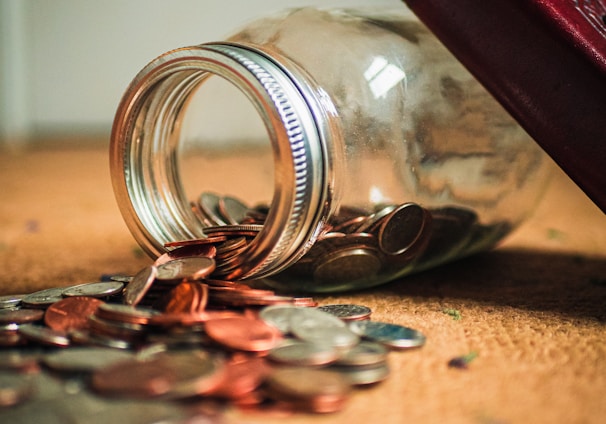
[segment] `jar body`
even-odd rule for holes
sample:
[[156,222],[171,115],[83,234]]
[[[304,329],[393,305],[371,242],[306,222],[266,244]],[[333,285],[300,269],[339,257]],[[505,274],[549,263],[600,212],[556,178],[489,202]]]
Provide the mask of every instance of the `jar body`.
[[[148,76],[177,60],[174,52],[151,63],[133,83],[116,116],[112,138],[112,173],[119,201],[130,228],[151,254],[161,254],[161,248],[151,248],[179,238],[207,237],[209,227],[240,224],[190,212],[189,203],[238,198],[255,211],[246,222],[265,226],[224,276],[228,278],[264,278],[275,287],[312,292],[338,291],[372,286],[494,246],[524,219],[539,199],[549,174],[546,156],[501,107],[419,22],[394,11],[297,9],[253,22],[225,43],[205,44],[200,48],[219,51],[240,65],[221,63],[221,59],[207,57],[201,74],[197,62],[165,72],[159,85]],[[133,174],[159,174],[142,180],[136,188],[123,188]],[[236,96],[253,107],[246,111],[234,107]],[[149,191],[166,193],[141,200],[135,194]],[[162,221],[161,230],[147,231],[149,221]],[[141,154],[137,144],[158,145]],[[144,105],[137,104],[147,83]],[[154,207],[131,207],[134,202]],[[186,48],[178,54],[192,54]],[[219,78],[215,88],[210,81]]]

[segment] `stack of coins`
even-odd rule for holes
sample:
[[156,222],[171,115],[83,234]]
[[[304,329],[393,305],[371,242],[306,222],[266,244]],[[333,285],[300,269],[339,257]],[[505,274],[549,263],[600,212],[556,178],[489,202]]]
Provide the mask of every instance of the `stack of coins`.
[[[116,280],[83,284],[71,287],[49,289],[26,295],[0,296],[0,345],[0,405],[13,406],[4,418],[23,421],[40,402],[66,390],[77,382],[79,401],[84,405],[95,404],[96,411],[115,407],[115,398],[131,406],[147,401],[174,417],[190,418],[202,413],[192,405],[213,400],[220,411],[229,406],[245,410],[278,408],[282,411],[317,413],[329,413],[341,410],[356,387],[380,383],[389,376],[388,352],[423,346],[425,338],[420,332],[397,325],[371,321],[371,309],[361,305],[317,305],[313,299],[278,295],[270,290],[254,289],[239,283],[208,278],[214,269],[207,255],[166,260],[143,270],[134,277],[115,276]],[[83,421],[90,410],[83,409],[53,412],[75,422]],[[66,408],[65,402],[57,402],[57,407]],[[47,381],[52,374],[53,384]]]
[[[325,226],[307,253],[298,261],[282,273],[281,277],[303,277],[314,282],[318,286],[337,287],[341,284],[354,288],[357,282],[369,281],[382,274],[393,274],[409,267],[425,268],[480,249],[488,248],[510,230],[510,224],[505,222],[489,225],[480,225],[477,214],[473,210],[457,207],[425,208],[415,203],[408,203],[377,206],[376,210],[368,211],[343,205]],[[241,264],[241,253],[262,228],[269,210],[267,205],[252,207],[233,197],[204,192],[197,201],[191,203],[192,209],[204,227],[209,239],[218,238],[217,244],[229,240],[236,245],[214,271],[215,277],[228,279],[238,277],[234,272]],[[191,240],[166,244],[167,249],[188,244],[192,246],[201,241]]]

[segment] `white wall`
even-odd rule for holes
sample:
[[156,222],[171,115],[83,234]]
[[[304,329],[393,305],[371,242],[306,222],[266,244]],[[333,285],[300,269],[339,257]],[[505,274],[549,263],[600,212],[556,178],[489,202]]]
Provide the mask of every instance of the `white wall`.
[[0,139],[26,134],[74,134],[87,133],[108,134],[115,110],[123,91],[134,76],[147,62],[160,54],[173,48],[222,39],[249,20],[267,13],[287,7],[310,5],[335,6],[386,6],[405,7],[400,0],[114,0],[0,0]]

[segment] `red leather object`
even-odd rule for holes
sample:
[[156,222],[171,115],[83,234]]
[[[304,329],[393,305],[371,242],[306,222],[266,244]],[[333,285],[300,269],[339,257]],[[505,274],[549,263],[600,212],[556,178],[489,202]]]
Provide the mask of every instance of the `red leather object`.
[[606,0],[403,0],[409,7],[436,35],[442,42],[475,76],[559,165],[605,213],[606,211]]

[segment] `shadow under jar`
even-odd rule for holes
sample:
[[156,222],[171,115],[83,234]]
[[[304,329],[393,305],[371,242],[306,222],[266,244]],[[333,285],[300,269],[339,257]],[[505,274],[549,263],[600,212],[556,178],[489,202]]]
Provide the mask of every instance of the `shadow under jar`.
[[135,77],[123,96],[114,121],[111,144],[111,174],[119,207],[135,239],[153,257],[180,246],[211,242],[217,246],[217,266],[212,278],[235,280],[263,279],[273,287],[302,292],[329,292],[366,288],[492,247],[515,228],[535,207],[545,189],[550,167],[543,151],[422,24],[402,10],[348,9],[292,9],[253,22],[227,40],[172,50],[153,60]]

